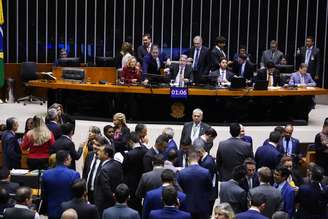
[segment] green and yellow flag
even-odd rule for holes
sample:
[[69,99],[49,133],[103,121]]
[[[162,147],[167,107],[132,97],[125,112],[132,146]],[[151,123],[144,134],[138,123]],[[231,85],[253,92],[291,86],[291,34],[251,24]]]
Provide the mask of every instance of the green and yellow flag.
[[3,42],[3,31],[2,26],[4,23],[3,9],[2,0],[0,0],[0,88],[4,86],[4,59]]

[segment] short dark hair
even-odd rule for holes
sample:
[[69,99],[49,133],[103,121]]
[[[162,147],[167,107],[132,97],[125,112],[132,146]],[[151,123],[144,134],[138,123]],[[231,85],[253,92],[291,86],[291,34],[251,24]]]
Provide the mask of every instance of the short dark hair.
[[192,143],[191,138],[189,137],[186,138],[181,140],[180,145],[191,145]]
[[284,127],[280,126],[276,126],[274,129],[274,131],[277,131],[282,134],[282,132],[283,134],[285,130]]
[[281,165],[279,165],[276,169],[276,171],[280,173],[283,178],[284,176],[287,180],[288,176],[289,178],[290,172],[291,171],[287,170],[289,169]]
[[243,163],[245,166],[248,165],[256,165],[256,163],[254,159],[250,157],[248,158],[246,158]]
[[276,67],[274,63],[270,61],[266,63],[266,68],[268,69],[275,68]]
[[190,150],[188,154],[188,160],[191,161],[189,160],[197,161],[197,160],[199,157],[198,152],[194,150]]
[[143,36],[143,38],[146,37],[150,39],[152,39],[151,35],[149,33],[145,33]]
[[83,179],[79,179],[77,180],[73,183],[72,188],[73,197],[78,198],[82,198],[86,191],[86,181]]
[[165,186],[162,191],[162,197],[164,204],[164,205],[171,206],[176,205],[177,203],[177,193],[178,195],[177,191],[174,186],[168,185],[170,186]]
[[150,50],[151,51],[155,50],[153,49],[158,49],[159,51],[159,46],[155,44],[152,44]]
[[95,139],[101,146],[106,145],[109,143],[107,139],[103,136],[99,135],[96,135]]
[[157,154],[152,158],[153,166],[163,166],[164,164],[164,158],[162,154]]
[[239,56],[238,57],[243,60],[246,60],[248,58],[246,54],[239,54]]
[[271,132],[269,137],[269,141],[274,143],[278,143],[281,137],[281,133],[277,131],[272,131],[274,132]]
[[314,165],[311,170],[311,180],[315,182],[321,182],[323,178],[324,172],[323,168],[318,165]]
[[129,197],[129,189],[127,185],[123,183],[122,183],[118,185],[115,190],[115,198],[118,203],[123,203],[127,201]]
[[244,165],[241,165],[234,167],[232,171],[232,178],[238,182],[242,180],[246,175],[247,173],[246,169]]
[[241,134],[240,133],[241,128],[239,123],[233,123],[231,124],[230,125],[230,133],[232,137],[237,137]]
[[56,152],[56,163],[57,165],[64,164],[65,160],[68,159],[68,158],[70,155],[68,151],[64,150],[60,150]]
[[169,140],[168,136],[164,134],[159,135],[156,139],[155,144],[158,145],[160,144],[167,143]]
[[161,174],[161,179],[162,183],[169,183],[174,182],[175,178],[176,178],[176,174],[170,169],[165,169]]
[[14,126],[14,125],[17,120],[15,117],[11,117],[7,119],[6,122],[6,129],[8,130],[12,130]]
[[311,39],[312,42],[314,42],[314,40],[313,36],[310,35],[305,38],[307,39]]
[[304,63],[300,63],[299,68],[300,69],[304,69],[302,68],[308,67],[308,65]]
[[129,136],[129,140],[130,140],[134,143],[138,143],[140,139],[139,138],[138,134],[135,132],[130,132]]
[[67,123],[62,124],[60,127],[63,135],[69,135],[73,130],[74,132],[74,125],[70,123],[67,122]]
[[247,49],[246,45],[240,45],[239,47],[239,51],[241,49],[245,49],[246,50]]
[[221,64],[221,62],[225,60],[226,61],[227,61],[229,60],[225,57],[221,57],[219,60],[219,64]]
[[211,136],[211,137],[215,138],[217,135],[217,133],[215,129],[211,127],[209,128],[205,131],[205,135]]
[[113,146],[106,145],[103,150],[104,150],[104,153],[107,154],[108,157],[110,158],[114,158],[115,150]]
[[216,45],[217,44],[222,43],[226,43],[226,38],[222,36],[217,36],[215,40]]
[[0,172],[0,180],[7,179],[9,177],[10,173],[9,169],[7,167],[3,166]]
[[104,126],[103,130],[104,134],[111,128],[113,129],[115,128],[111,125],[108,125]]
[[263,204],[267,202],[267,200],[264,194],[260,193],[252,193],[254,194],[250,195],[251,203],[252,206],[259,207]]
[[143,131],[146,127],[146,125],[141,123],[138,123],[135,127],[135,132],[139,134],[141,131],[142,133],[142,129]]
[[169,162],[170,161],[173,162],[177,157],[177,151],[174,149],[170,149],[168,152],[167,158]]
[[0,188],[0,204],[7,204],[9,200],[10,196],[6,189],[2,188]]
[[19,187],[16,192],[15,198],[18,203],[22,203],[26,201],[26,199],[30,199],[32,195],[32,189],[28,187]]

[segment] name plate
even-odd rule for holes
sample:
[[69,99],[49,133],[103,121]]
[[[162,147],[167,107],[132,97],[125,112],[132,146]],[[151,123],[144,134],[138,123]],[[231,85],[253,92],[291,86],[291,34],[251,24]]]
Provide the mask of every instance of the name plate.
[[170,94],[171,98],[176,99],[187,99],[188,97],[188,88],[186,87],[171,87],[170,90]]

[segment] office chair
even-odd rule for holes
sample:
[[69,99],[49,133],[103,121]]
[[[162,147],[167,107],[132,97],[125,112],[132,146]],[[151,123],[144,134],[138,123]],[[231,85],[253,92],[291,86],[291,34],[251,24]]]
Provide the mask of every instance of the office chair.
[[31,80],[36,80],[37,78],[36,68],[36,63],[34,62],[23,62],[21,65],[21,78],[24,86],[26,90],[28,90],[29,95],[21,98],[17,99],[17,103],[22,102],[24,101],[24,105],[26,105],[26,103],[39,103],[40,105],[44,105],[42,104],[46,102],[45,101],[43,98],[39,97],[33,96],[28,86],[28,82]]

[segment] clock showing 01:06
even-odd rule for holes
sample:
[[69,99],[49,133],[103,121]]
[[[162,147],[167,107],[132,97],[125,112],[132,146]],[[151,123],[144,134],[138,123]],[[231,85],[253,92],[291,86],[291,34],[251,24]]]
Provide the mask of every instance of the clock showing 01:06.
[[172,87],[171,86],[170,91],[171,98],[180,99],[186,99],[188,96],[188,88]]

